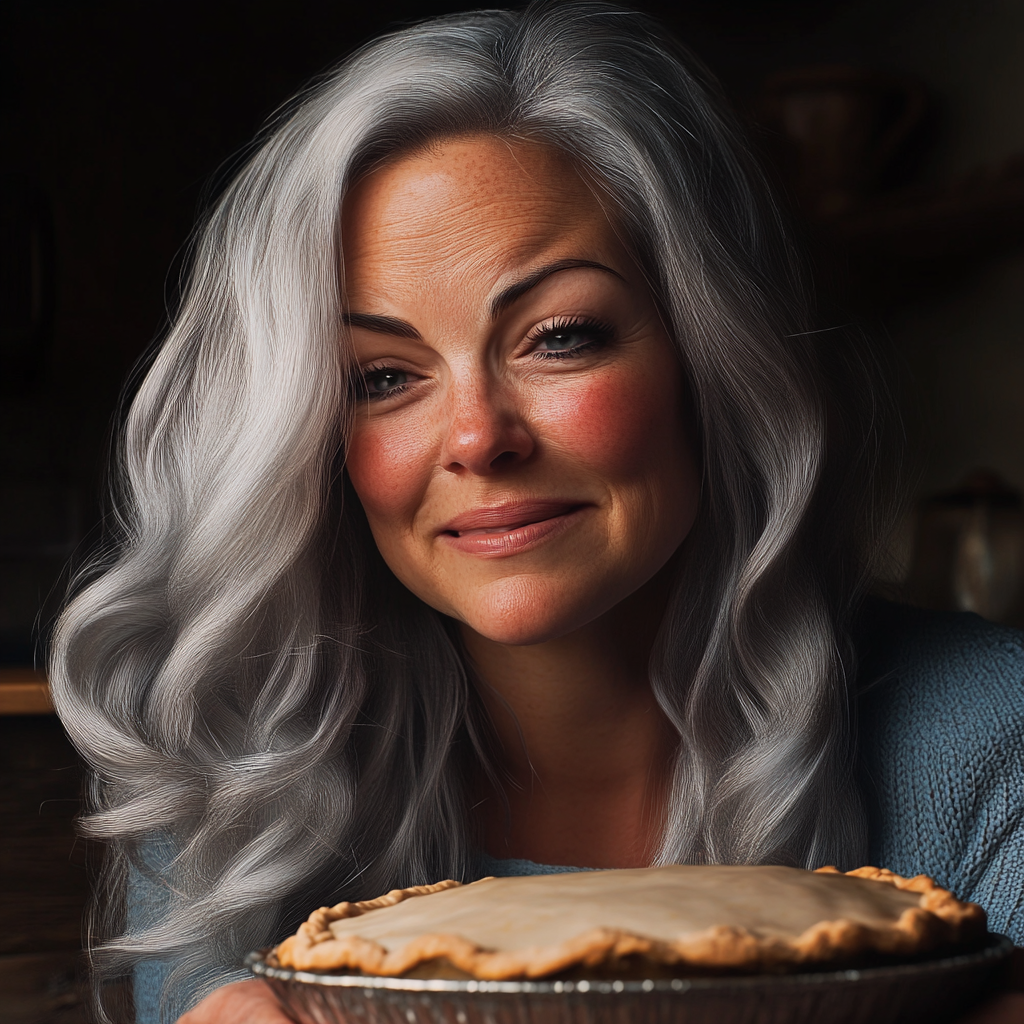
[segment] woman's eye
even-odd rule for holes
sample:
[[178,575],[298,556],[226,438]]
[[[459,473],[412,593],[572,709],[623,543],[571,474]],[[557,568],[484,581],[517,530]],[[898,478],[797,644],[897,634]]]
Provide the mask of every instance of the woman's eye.
[[563,351],[577,347],[581,344],[585,344],[590,339],[578,331],[561,331],[548,334],[537,348],[543,351]]
[[537,358],[571,358],[595,350],[611,340],[613,332],[609,325],[586,321],[573,321],[549,325],[533,335],[534,346],[533,353]]
[[363,372],[362,378],[363,386],[366,396],[370,399],[393,396],[402,392],[413,381],[413,375],[405,371],[390,367],[372,368]]

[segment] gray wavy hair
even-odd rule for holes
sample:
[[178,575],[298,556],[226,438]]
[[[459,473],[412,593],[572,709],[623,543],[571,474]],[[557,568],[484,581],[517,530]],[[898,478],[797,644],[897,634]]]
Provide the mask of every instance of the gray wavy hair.
[[652,686],[681,739],[659,862],[857,863],[865,856],[865,822],[853,774],[855,743],[848,683],[855,668],[847,627],[866,573],[862,555],[884,522],[872,471],[880,451],[866,364],[835,332],[814,332],[796,257],[766,184],[711,76],[649,18],[600,3],[540,3],[521,11],[460,14],[404,28],[363,47],[282,114],[201,228],[179,311],[131,406],[119,443],[116,541],[81,576],[55,630],[50,667],[55,705],[92,772],[86,833],[108,844],[94,923],[94,962],[100,983],[154,957],[170,962],[165,1013],[182,1012],[174,991],[207,992],[250,950],[271,941],[313,905],[471,873],[474,854],[462,783],[469,766],[487,762],[486,730],[449,623],[402,588],[382,562],[342,472],[350,390],[339,208],[350,183],[380,162],[434,138],[482,131],[566,150],[615,209],[679,347],[699,417],[703,499],[651,662]]

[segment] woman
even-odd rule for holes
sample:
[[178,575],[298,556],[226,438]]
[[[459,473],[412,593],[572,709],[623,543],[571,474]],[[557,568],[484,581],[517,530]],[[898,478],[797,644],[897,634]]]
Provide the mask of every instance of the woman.
[[[795,258],[760,174],[706,72],[643,17],[600,4],[543,5],[429,21],[368,45],[287,112],[208,218],[179,315],[135,400],[122,438],[123,538],[59,621],[51,665],[56,703],[95,774],[89,832],[109,843],[100,907],[109,941],[93,952],[101,979],[134,970],[139,1020],[172,1019],[213,989],[186,1021],[284,1021],[260,983],[233,981],[243,953],[277,938],[313,905],[441,878],[557,868],[710,861],[856,865],[874,859],[900,872],[926,870],[970,899],[993,868],[1018,870],[1020,800],[1002,812],[998,849],[916,833],[914,795],[939,767],[899,702],[923,680],[903,638],[932,628],[884,618],[866,627],[871,678],[900,671],[863,709],[858,758],[854,617],[886,517],[871,375],[836,332],[815,333]],[[1010,891],[994,890],[987,902],[998,927],[1021,928]],[[1016,636],[971,623],[966,642],[1017,644]],[[992,687],[1019,686],[1024,657],[1017,648]],[[861,790],[857,766],[897,783],[881,795]],[[1005,739],[1020,751],[1020,707]],[[983,785],[970,808],[997,806]]]

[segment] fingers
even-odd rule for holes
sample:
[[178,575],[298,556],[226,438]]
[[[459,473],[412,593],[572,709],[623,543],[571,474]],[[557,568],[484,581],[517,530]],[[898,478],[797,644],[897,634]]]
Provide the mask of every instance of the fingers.
[[211,993],[192,1009],[178,1019],[177,1024],[294,1024],[293,1020],[284,1013],[270,987],[264,980],[252,979],[222,986]]

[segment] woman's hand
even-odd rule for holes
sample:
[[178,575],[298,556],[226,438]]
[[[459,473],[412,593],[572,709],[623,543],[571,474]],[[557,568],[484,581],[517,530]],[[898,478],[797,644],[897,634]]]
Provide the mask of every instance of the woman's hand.
[[[291,1018],[284,1014],[270,988],[264,981],[254,979],[230,984],[217,989],[179,1019],[177,1024],[294,1024]],[[959,1020],[956,1024],[1022,1024],[1024,1020],[1024,992],[1002,993]]]
[[[270,988],[264,981],[254,979],[230,984],[217,989],[179,1019],[177,1024],[294,1024],[291,1018],[284,1014]],[[956,1024],[1024,1024],[1024,992],[1007,992],[1000,994],[959,1020]]]
[[[281,1008],[269,985],[262,980],[255,979],[228,984],[217,989],[179,1019],[177,1024],[295,1024]],[[1001,992],[959,1020],[956,1024],[1024,1024],[1024,991]],[[1024,950],[1014,950],[1009,973],[1008,986],[1012,989],[1024,988]]]
[[177,1024],[294,1024],[293,1020],[283,1012],[269,985],[263,980],[254,979],[227,984],[215,990],[189,1011],[179,1018]]

